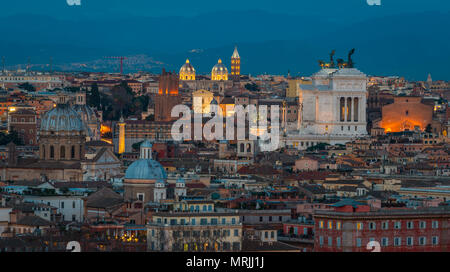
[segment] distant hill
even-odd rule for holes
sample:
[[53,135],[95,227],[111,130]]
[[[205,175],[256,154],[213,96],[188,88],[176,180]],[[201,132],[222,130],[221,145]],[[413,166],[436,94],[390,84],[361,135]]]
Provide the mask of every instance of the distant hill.
[[[105,19],[63,20],[41,15],[17,15],[0,18],[0,55],[6,56],[8,65],[25,64],[29,56],[32,63],[48,63],[49,57],[53,57],[55,65],[60,65],[66,69],[77,69],[79,63],[86,63],[86,69],[105,69],[109,66],[100,61],[104,56],[115,55],[140,55],[126,66],[126,71],[143,70],[159,71],[161,67],[178,70],[188,56],[199,73],[208,73],[219,57],[228,65],[234,46],[238,45],[239,51],[242,58],[242,69],[244,73],[257,74],[262,73],[285,74],[290,70],[292,74],[310,75],[318,69],[317,59],[328,60],[328,54],[333,49],[337,49],[336,56],[346,59],[348,51],[352,48],[357,48],[354,59],[360,69],[368,74],[399,75],[411,79],[424,80],[429,72],[435,79],[450,80],[448,65],[450,61],[450,37],[447,32],[450,21],[449,12],[427,12],[378,17],[356,22],[334,22],[335,18],[315,19],[314,15],[304,16],[268,13],[263,11],[242,11],[240,12],[215,12],[192,17],[164,17],[158,18],[136,17],[125,19]],[[117,70],[117,65],[110,68]]]

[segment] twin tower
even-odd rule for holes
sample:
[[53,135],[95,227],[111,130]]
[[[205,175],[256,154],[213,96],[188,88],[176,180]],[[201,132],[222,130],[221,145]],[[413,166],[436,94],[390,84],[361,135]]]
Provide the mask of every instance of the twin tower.
[[[240,57],[238,51],[236,46],[231,57],[231,73],[229,74],[226,66],[222,62],[220,58],[217,64],[212,68],[211,75],[211,80],[216,81],[224,81],[228,80],[239,81],[240,77],[240,63],[241,65]],[[195,80],[195,71],[194,67],[190,63],[188,58],[185,64],[181,68],[179,74],[180,80],[184,81],[188,81]]]

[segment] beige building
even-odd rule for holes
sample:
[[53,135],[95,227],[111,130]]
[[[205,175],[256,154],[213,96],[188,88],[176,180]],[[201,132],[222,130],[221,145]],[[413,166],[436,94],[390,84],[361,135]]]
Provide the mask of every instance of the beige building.
[[240,251],[242,247],[242,226],[238,214],[225,212],[215,212],[214,209],[211,211],[190,210],[169,212],[156,212],[147,226],[147,242],[149,251],[162,251],[207,252]]

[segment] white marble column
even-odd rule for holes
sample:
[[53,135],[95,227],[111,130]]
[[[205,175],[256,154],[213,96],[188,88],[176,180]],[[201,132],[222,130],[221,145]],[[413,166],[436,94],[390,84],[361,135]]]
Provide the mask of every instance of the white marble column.
[[344,97],[344,122],[348,122],[348,113],[347,115],[348,111],[347,98],[348,97]]

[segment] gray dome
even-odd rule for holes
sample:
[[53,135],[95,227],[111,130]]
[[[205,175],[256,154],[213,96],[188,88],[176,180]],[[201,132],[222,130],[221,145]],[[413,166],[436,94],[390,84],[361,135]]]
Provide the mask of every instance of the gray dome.
[[85,123],[90,123],[95,124],[99,121],[98,120],[96,113],[89,107],[90,106],[77,104],[73,106],[74,111],[78,113],[81,118]]
[[80,117],[69,105],[65,104],[58,104],[56,107],[46,113],[41,120],[41,124],[40,131],[53,131],[57,132],[62,131],[85,131],[86,127]]
[[135,179],[156,180],[167,179],[167,175],[166,172],[160,163],[154,160],[148,159],[139,159],[131,164],[126,171],[125,175],[125,179]]

